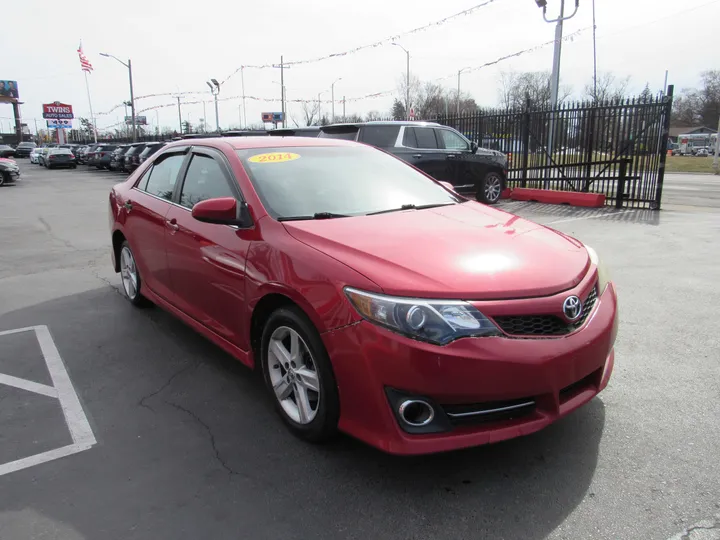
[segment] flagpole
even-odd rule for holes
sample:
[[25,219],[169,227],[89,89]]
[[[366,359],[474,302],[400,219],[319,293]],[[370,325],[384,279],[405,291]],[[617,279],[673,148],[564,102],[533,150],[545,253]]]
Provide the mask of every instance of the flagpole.
[[84,71],[86,87],[89,105],[92,124],[93,128],[94,142],[97,143],[97,130],[93,111],[90,92],[89,88],[88,75],[87,71]]

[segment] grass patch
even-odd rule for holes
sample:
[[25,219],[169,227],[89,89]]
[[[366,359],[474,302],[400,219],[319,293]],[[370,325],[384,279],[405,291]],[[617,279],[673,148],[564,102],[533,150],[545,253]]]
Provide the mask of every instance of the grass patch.
[[713,157],[675,156],[667,156],[666,161],[666,172],[699,173],[710,173],[714,172],[712,167]]

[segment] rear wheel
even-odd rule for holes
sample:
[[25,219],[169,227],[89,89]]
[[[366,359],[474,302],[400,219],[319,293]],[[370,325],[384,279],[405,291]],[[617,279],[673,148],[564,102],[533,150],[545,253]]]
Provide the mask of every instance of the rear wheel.
[[3,172],[4,173],[0,173],[0,186],[2,186],[9,182],[9,173]]
[[488,172],[485,176],[479,183],[477,189],[476,197],[479,202],[490,204],[494,204],[498,202],[501,196],[503,188],[503,179],[500,173],[494,172]]
[[142,283],[139,271],[137,267],[133,253],[126,239],[121,246],[119,255],[120,259],[120,273],[124,292],[129,301],[134,305],[140,307],[146,306],[150,303],[140,292]]
[[330,439],[336,434],[339,415],[339,394],[330,360],[317,330],[301,310],[295,307],[284,307],[275,311],[269,318],[264,328],[261,344],[261,363],[265,381],[273,396],[276,408],[286,424],[295,435],[310,442],[323,442]]

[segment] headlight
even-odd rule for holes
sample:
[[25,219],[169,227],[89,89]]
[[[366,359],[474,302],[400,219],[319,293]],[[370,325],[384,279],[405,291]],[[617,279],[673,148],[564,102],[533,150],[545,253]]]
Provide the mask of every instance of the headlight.
[[610,280],[610,276],[607,269],[600,259],[596,251],[592,248],[586,245],[586,248],[590,257],[592,263],[597,266],[598,276],[598,295],[602,295],[607,285]]
[[436,344],[443,345],[461,337],[500,336],[500,330],[486,317],[470,304],[460,301],[426,300],[385,296],[346,287],[345,293],[359,314],[369,321],[412,338]]

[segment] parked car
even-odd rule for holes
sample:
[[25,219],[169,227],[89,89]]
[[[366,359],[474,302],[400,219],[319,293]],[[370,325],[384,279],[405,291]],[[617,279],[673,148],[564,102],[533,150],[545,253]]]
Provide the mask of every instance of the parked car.
[[38,156],[38,160],[37,163],[42,166],[45,166],[47,157],[49,152],[56,147],[46,146],[40,149],[41,151]]
[[506,185],[508,165],[507,157],[501,151],[482,149],[452,128],[429,122],[368,122],[353,124],[337,124],[321,127],[319,137],[359,141],[382,149],[424,171],[436,179],[449,182],[458,193],[474,196],[478,201],[489,204],[498,202]]
[[37,147],[36,143],[32,142],[20,142],[15,149],[15,157],[29,157],[33,149]]
[[260,369],[280,417],[295,435],[318,442],[341,430],[389,453],[424,454],[495,442],[535,432],[584,405],[607,386],[613,367],[618,320],[616,291],[595,250],[555,230],[462,197],[423,172],[376,148],[349,141],[302,137],[270,138],[182,140],[164,147],[109,193],[111,254],[126,297],[136,306],[151,302],[165,308],[246,365]]
[[15,149],[8,145],[0,145],[0,158],[2,158],[15,157],[16,151]]
[[708,148],[704,147],[700,147],[695,150],[695,156],[700,157],[705,157],[709,156]]
[[44,160],[44,165],[49,169],[64,167],[75,169],[77,166],[77,162],[75,156],[69,148],[58,147],[60,148],[50,148]]
[[139,154],[143,151],[146,146],[146,143],[133,143],[124,155],[123,158],[124,161],[123,166],[123,171],[130,173],[134,171],[138,167],[139,163]]
[[18,164],[13,159],[7,158],[0,158],[0,187],[14,182],[20,178],[20,170]]
[[75,153],[78,164],[84,164],[86,161],[87,157],[87,153],[90,149],[90,145],[82,145],[77,148]]
[[280,128],[268,131],[267,133],[271,136],[289,136],[312,137],[318,137],[320,130],[320,126],[306,126],[308,127],[290,128]]
[[86,162],[88,166],[93,166],[99,169],[105,169],[109,167],[112,153],[117,147],[117,145],[107,144],[99,144],[88,153]]
[[130,147],[129,143],[118,146],[111,154],[111,159],[109,164],[108,169],[112,171],[123,171],[124,155]]
[[30,163],[37,164],[39,156],[42,151],[42,148],[36,147],[32,149],[32,150],[29,157],[30,161]]
[[162,148],[167,145],[167,142],[154,142],[152,143],[148,143],[144,149],[139,155],[138,160],[140,166],[151,156]]

